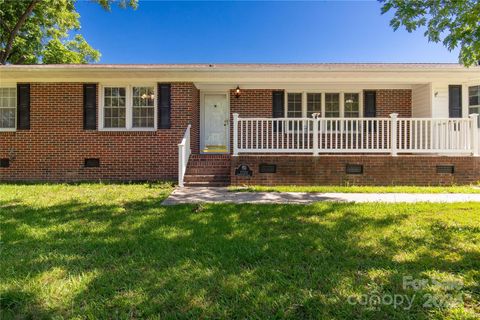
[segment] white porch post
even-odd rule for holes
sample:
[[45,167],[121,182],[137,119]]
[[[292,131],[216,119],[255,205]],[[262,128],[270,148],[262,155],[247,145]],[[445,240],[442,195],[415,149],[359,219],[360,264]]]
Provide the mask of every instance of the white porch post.
[[475,156],[479,156],[479,131],[478,124],[479,118],[479,114],[472,114],[469,116],[471,120],[471,124],[472,132],[471,131],[472,137],[472,155]]
[[318,129],[319,125],[319,121],[317,117],[315,116],[312,121],[313,123],[313,156],[318,156],[319,154],[319,133]]
[[390,113],[391,123],[391,155],[393,156],[397,156],[397,123],[398,113],[392,113],[391,115]]
[[233,113],[233,152],[233,156],[238,156],[238,122],[239,114],[237,113]]
[[184,154],[185,146],[183,143],[179,143],[181,144],[178,144],[178,183],[180,187],[184,187],[184,179],[183,170],[184,162],[183,164],[184,158]]

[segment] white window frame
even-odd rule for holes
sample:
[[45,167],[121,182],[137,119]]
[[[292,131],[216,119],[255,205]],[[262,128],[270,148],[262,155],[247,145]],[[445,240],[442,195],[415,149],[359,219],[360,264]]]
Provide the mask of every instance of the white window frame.
[[[480,96],[479,99],[479,104],[475,105],[470,105],[470,87],[480,87],[480,83],[478,84],[468,84],[467,87],[467,111],[468,115],[473,114],[470,110],[472,109],[470,108],[477,108],[479,112],[474,112],[476,113],[480,113]],[[479,129],[480,127],[480,119],[478,123]]]
[[17,95],[18,97],[17,86],[14,84],[8,84],[0,86],[0,88],[13,89],[15,89],[15,107],[14,105],[15,111],[15,127],[13,128],[4,128],[0,127],[0,132],[13,132],[17,131],[17,124],[18,118],[17,120],[18,114],[17,115],[18,110],[18,106]]
[[[345,93],[351,93],[359,95],[359,118],[363,118],[363,91],[355,90],[288,90],[290,91],[285,90],[284,107],[284,117],[287,118],[288,112],[288,93],[302,93],[302,118],[307,118],[307,93],[321,93],[321,117],[325,119],[325,93],[338,93],[340,97],[340,118],[344,118],[345,111],[344,106],[344,97]],[[356,119],[354,118],[348,118],[351,119]]]
[[[137,131],[142,132],[157,131],[158,125],[157,120],[158,122],[158,89],[156,83],[109,83],[100,85],[99,100],[99,110],[98,125],[99,131],[111,131],[115,132],[128,131]],[[126,89],[126,111],[125,128],[104,128],[104,111],[105,107],[104,102],[104,92],[105,88],[110,88],[113,87],[121,87]],[[133,87],[154,87],[154,128],[149,128],[133,127]]]
[[471,108],[480,108],[480,96],[479,99],[479,104],[475,105],[470,105],[470,88],[473,87],[480,87],[480,84],[471,84],[473,85],[468,85],[467,90],[468,106],[469,110]]

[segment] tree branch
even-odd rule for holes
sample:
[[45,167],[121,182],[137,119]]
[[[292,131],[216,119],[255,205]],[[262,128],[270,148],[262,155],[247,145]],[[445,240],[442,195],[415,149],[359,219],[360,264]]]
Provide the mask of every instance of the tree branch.
[[25,23],[25,22],[28,17],[32,12],[35,7],[41,0],[32,0],[25,11],[20,17],[12,31],[10,33],[8,41],[5,48],[2,53],[0,59],[0,64],[5,65],[10,54],[13,46],[13,43],[20,29]]

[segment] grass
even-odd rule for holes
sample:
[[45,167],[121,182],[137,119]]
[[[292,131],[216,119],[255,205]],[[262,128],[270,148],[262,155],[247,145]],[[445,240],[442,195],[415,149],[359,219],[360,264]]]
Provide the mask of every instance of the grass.
[[480,194],[480,184],[476,185],[443,186],[234,186],[229,188],[230,191],[253,192],[295,192],[318,193],[398,193],[459,193]]
[[[159,203],[171,192],[171,185],[125,185],[82,184],[78,185],[6,185],[0,185],[1,258],[0,263],[0,319],[7,319],[138,319],[245,318],[266,319],[477,319],[480,315],[480,203],[438,204],[377,204],[321,203],[306,206],[294,205],[246,205],[218,204],[163,207]],[[415,297],[410,310],[404,305],[348,303],[361,301],[362,297],[389,296],[393,294]],[[417,290],[402,287],[403,276],[427,280],[428,284]],[[430,294],[441,304],[435,307],[425,307]],[[461,284],[450,289],[441,285],[447,282]]]

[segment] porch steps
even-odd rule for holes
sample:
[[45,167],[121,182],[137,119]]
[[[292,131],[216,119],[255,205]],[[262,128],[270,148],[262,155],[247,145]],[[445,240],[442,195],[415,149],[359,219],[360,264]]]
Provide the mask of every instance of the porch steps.
[[197,186],[201,187],[208,186],[226,186],[230,184],[230,164],[231,160],[230,155],[202,154],[192,154],[188,163],[184,181],[185,186]]

